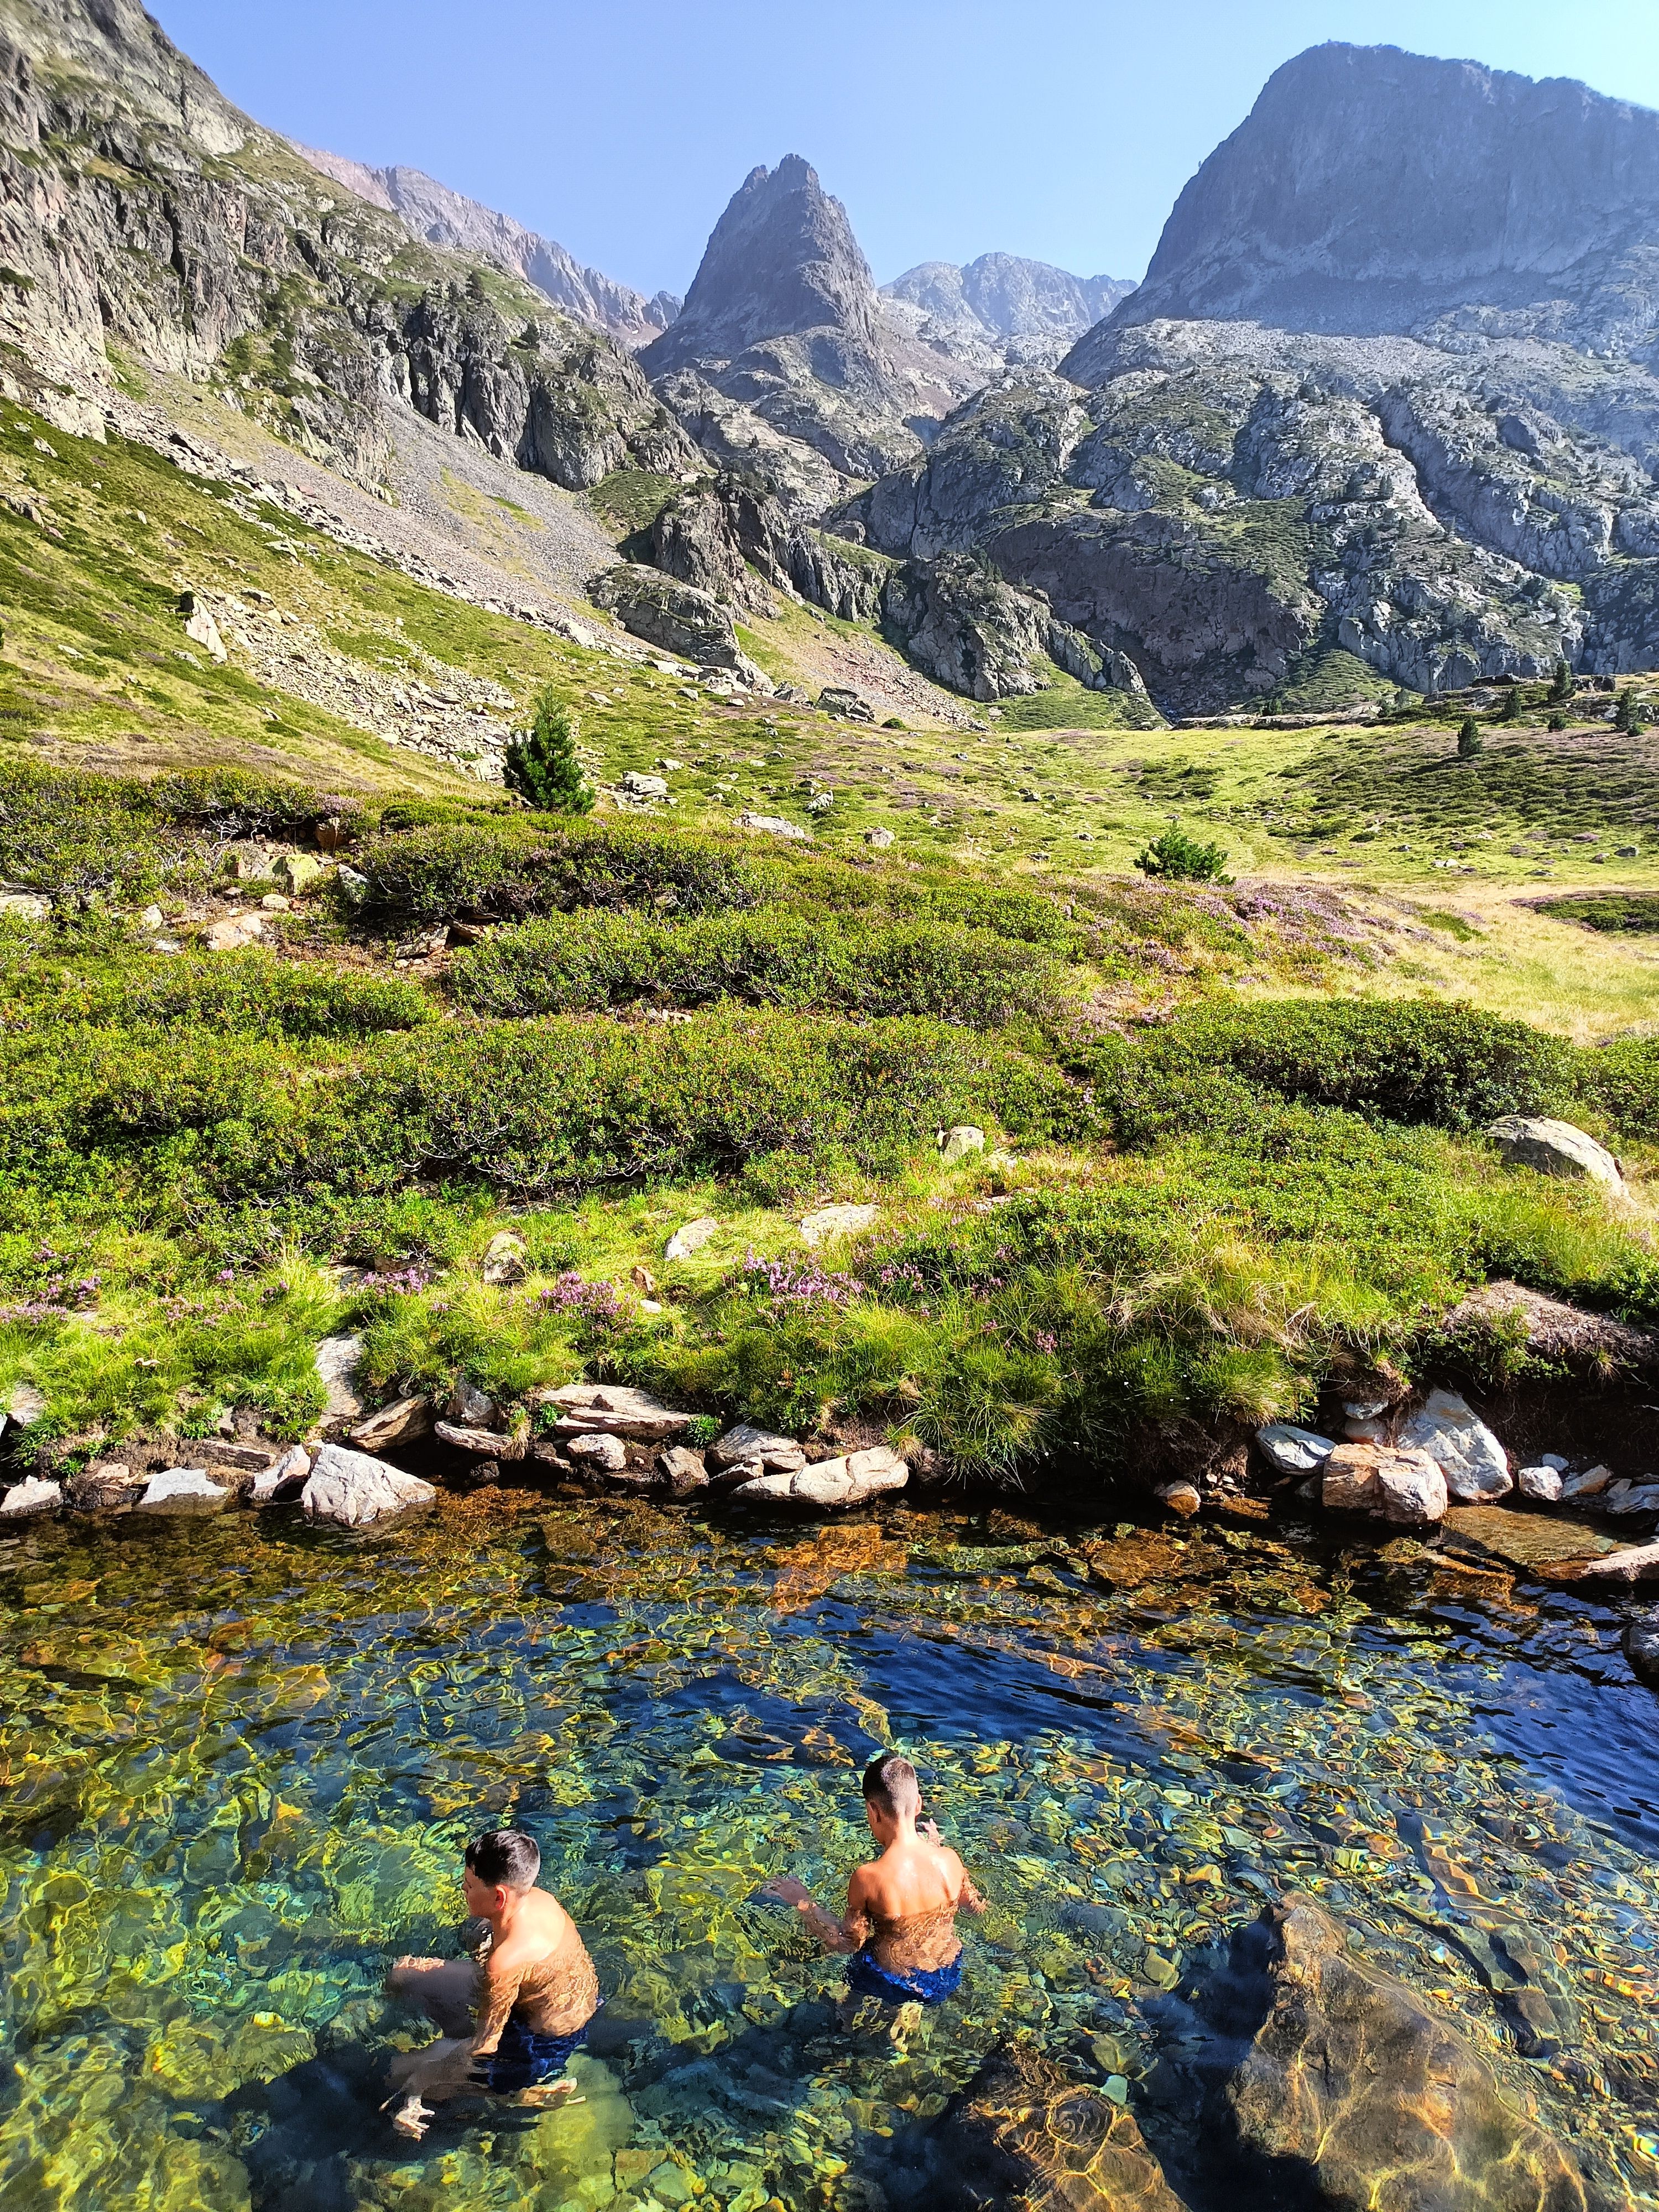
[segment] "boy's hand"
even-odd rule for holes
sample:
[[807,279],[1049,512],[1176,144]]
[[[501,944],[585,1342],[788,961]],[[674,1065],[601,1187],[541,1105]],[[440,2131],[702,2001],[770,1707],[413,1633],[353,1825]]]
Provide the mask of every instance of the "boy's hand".
[[762,1899],[781,1902],[799,1909],[809,1906],[814,1903],[810,1893],[795,1877],[781,1875],[769,1881],[758,1891],[757,1895]]
[[936,1820],[930,1819],[917,1823],[917,1832],[925,1838],[936,1847],[941,1847],[942,1842],[939,1830]]

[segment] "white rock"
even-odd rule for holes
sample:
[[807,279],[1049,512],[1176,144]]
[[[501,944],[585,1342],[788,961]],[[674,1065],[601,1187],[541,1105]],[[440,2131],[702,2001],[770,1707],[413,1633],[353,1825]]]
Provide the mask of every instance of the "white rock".
[[1334,1441],[1291,1424],[1268,1424],[1256,1431],[1255,1441],[1265,1456],[1276,1471],[1289,1475],[1316,1473],[1335,1448]]
[[1344,1422],[1344,1436],[1348,1441],[1382,1443],[1388,1440],[1388,1426],[1384,1421],[1376,1419],[1351,1419]]
[[630,769],[623,775],[619,782],[620,789],[629,795],[641,798],[660,799],[667,797],[669,787],[664,778]]
[[1549,1466],[1540,1464],[1519,1469],[1516,1477],[1517,1489],[1521,1496],[1537,1502],[1553,1504],[1561,1500],[1564,1479],[1559,1471]]
[[702,1217],[681,1225],[670,1237],[665,1249],[665,1258],[670,1261],[687,1259],[703,1248],[719,1232],[720,1224],[714,1217]]
[[205,1514],[222,1510],[235,1493],[211,1480],[203,1470],[177,1467],[152,1474],[135,1507],[137,1511],[168,1514]]
[[809,841],[809,831],[787,819],[745,811],[737,817],[738,826],[744,829],[799,841]]
[[571,1438],[567,1447],[568,1455],[573,1462],[587,1470],[603,1472],[620,1472],[626,1467],[626,1448],[622,1439],[614,1434],[601,1432],[586,1432]]
[[1343,1413],[1349,1421],[1368,1422],[1374,1421],[1387,1412],[1389,1401],[1363,1400],[1343,1402]]
[[215,661],[222,664],[228,659],[228,652],[213,617],[206,608],[198,605],[185,623],[184,635],[203,647]]
[[808,1214],[799,1224],[802,1236],[808,1247],[815,1249],[828,1241],[860,1232],[875,1221],[878,1209],[873,1205],[847,1204],[827,1206]]
[[751,1425],[742,1422],[728,1431],[709,1448],[708,1456],[719,1467],[732,1468],[752,1462],[757,1468],[775,1471],[796,1471],[806,1466],[805,1448],[793,1438],[765,1431]]
[[63,1504],[63,1494],[60,1484],[43,1477],[31,1476],[12,1486],[0,1499],[0,1515],[23,1516],[56,1510]]
[[1507,1455],[1497,1437],[1457,1394],[1438,1389],[1431,1392],[1423,1408],[1407,1419],[1399,1433],[1400,1444],[1426,1451],[1443,1469],[1450,1498],[1463,1503],[1488,1501],[1504,1495],[1513,1487]]
[[336,870],[335,879],[342,893],[351,905],[362,905],[368,895],[369,884],[368,878],[360,872],[343,864]]
[[261,1505],[303,1487],[312,1471],[312,1455],[297,1444],[290,1448],[269,1467],[254,1474],[251,1492],[252,1502]]
[[161,931],[165,926],[165,915],[159,906],[152,904],[143,910],[139,917],[140,927],[152,933]]
[[731,1494],[750,1502],[779,1501],[834,1510],[859,1504],[876,1496],[903,1488],[908,1479],[908,1465],[887,1446],[878,1446],[796,1469],[769,1472],[744,1481]]
[[1377,1497],[1385,1519],[1396,1525],[1421,1527],[1436,1524],[1443,1520],[1448,1508],[1448,1486],[1441,1467],[1423,1452],[1389,1451],[1382,1455],[1377,1470]]
[[946,1165],[953,1164],[974,1153],[984,1152],[986,1140],[983,1130],[972,1125],[957,1125],[947,1131],[941,1150],[941,1162]]
[[1583,1497],[1597,1495],[1607,1489],[1613,1480],[1613,1470],[1605,1465],[1599,1465],[1566,1476],[1563,1481],[1561,1496],[1564,1502],[1570,1502]]
[[41,1419],[47,1411],[48,1402],[45,1395],[32,1385],[20,1382],[13,1386],[5,1407],[6,1414],[13,1425],[21,1427],[30,1426]]
[[13,891],[0,893],[0,915],[9,915],[19,920],[40,921],[46,919],[51,910],[50,900],[42,896],[30,893]]
[[437,1494],[434,1486],[368,1455],[327,1443],[318,1449],[301,1500],[308,1516],[351,1527],[362,1527],[433,1502]]
[[1589,1179],[1614,1189],[1623,1189],[1623,1180],[1615,1158],[1588,1133],[1566,1122],[1551,1118],[1508,1115],[1491,1124],[1486,1133],[1498,1141],[1506,1165],[1526,1165],[1547,1175],[1574,1179]]
[[362,1350],[362,1339],[352,1334],[323,1340],[318,1346],[315,1356],[315,1370],[327,1390],[325,1417],[337,1419],[355,1419],[362,1414],[363,1406],[354,1383]]
[[509,1285],[522,1280],[526,1272],[527,1249],[522,1239],[510,1231],[502,1231],[493,1237],[486,1249],[481,1267],[482,1279],[486,1285],[498,1287]]
[[867,846],[876,849],[886,849],[891,847],[895,841],[895,832],[884,827],[876,827],[866,831],[864,841]]

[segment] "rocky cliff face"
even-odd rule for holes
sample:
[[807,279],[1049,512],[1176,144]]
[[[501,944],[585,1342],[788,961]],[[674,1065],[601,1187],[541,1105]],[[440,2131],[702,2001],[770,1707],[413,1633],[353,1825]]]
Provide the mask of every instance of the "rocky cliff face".
[[399,216],[413,235],[428,244],[485,258],[514,270],[564,313],[597,326],[632,348],[650,343],[674,319],[681,303],[673,295],[661,292],[650,300],[592,268],[580,265],[563,246],[410,167],[371,167],[328,153],[296,145],[295,150],[313,167],[368,202]]
[[[1262,322],[1299,331],[1534,337],[1651,359],[1659,337],[1659,115],[1560,79],[1540,82],[1470,63],[1434,60],[1389,48],[1331,44],[1304,52],[1273,75],[1246,121],[1207,159],[1178,198],[1141,288],[1115,311],[1114,324],[1195,318]],[[1093,383],[1096,356],[1085,343],[1067,370]]]
[[890,326],[987,379],[1010,367],[1054,367],[1066,349],[1134,289],[1131,282],[1106,276],[1081,277],[1039,261],[1002,253],[988,253],[963,266],[937,261],[920,264],[883,289],[880,300]]
[[540,292],[497,293],[516,325],[469,290],[470,263],[451,253],[414,246],[401,219],[331,183],[228,104],[129,0],[0,0],[0,337],[13,349],[7,374],[38,391],[46,383],[94,395],[111,374],[106,339],[156,365],[210,380],[303,448],[369,482],[384,465],[384,405],[401,400],[453,430],[572,487],[586,485],[629,457],[653,468],[684,465],[691,450],[624,350],[600,334],[548,313]]

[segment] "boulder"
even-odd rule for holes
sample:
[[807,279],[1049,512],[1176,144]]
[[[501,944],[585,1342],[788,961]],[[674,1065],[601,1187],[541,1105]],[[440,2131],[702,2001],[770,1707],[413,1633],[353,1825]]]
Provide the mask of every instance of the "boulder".
[[410,1396],[392,1402],[361,1420],[349,1432],[351,1443],[371,1454],[406,1443],[430,1433],[434,1423],[430,1402],[425,1396]]
[[1659,1607],[1633,1615],[1627,1620],[1623,1635],[1623,1649],[1635,1674],[1651,1686],[1659,1688]]
[[481,1267],[482,1279],[487,1285],[498,1287],[508,1286],[522,1280],[526,1271],[527,1249],[523,1240],[511,1231],[502,1231],[491,1238],[484,1253]]
[[307,1516],[349,1527],[365,1527],[433,1504],[438,1493],[434,1486],[369,1455],[326,1443],[318,1449],[301,1498]]
[[510,1435],[441,1419],[434,1424],[434,1432],[437,1438],[453,1448],[477,1457],[516,1461],[525,1457],[528,1438],[523,1435]]
[[737,816],[737,826],[743,829],[798,841],[810,841],[810,834],[805,828],[784,817],[776,817],[746,811]]
[[1427,1452],[1443,1468],[1450,1499],[1469,1503],[1489,1501],[1507,1493],[1513,1486],[1507,1455],[1494,1434],[1457,1394],[1438,1389],[1431,1393],[1423,1407],[1407,1419],[1400,1431],[1399,1443]]
[[1526,1165],[1540,1172],[1563,1178],[1591,1180],[1613,1189],[1623,1190],[1623,1179],[1617,1160],[1599,1142],[1573,1125],[1554,1119],[1509,1115],[1490,1125],[1486,1133],[1498,1142],[1506,1165]]
[[659,1454],[656,1462],[657,1472],[676,1498],[688,1496],[708,1486],[709,1479],[703,1456],[684,1446],[671,1445]]
[[965,2088],[951,2100],[929,2131],[928,2161],[935,2185],[928,2197],[945,2212],[988,2212],[1007,2207],[1055,2212],[1183,2212],[1127,2106],[1069,2076],[1030,2039],[1022,2037],[993,2048]]
[[665,778],[635,770],[628,770],[619,779],[619,789],[629,797],[648,799],[665,799],[669,795],[669,787]]
[[874,707],[854,689],[842,686],[827,686],[821,692],[817,704],[825,712],[841,718],[873,724],[878,719]]
[[1659,1580],[1659,1541],[1641,1546],[1621,1548],[1574,1564],[1571,1576],[1560,1571],[1553,1578],[1626,1583]]
[[879,1446],[806,1466],[797,1471],[781,1470],[746,1479],[732,1492],[735,1498],[756,1503],[772,1501],[830,1509],[850,1507],[882,1494],[903,1488],[909,1476],[907,1462],[888,1447]]
[[799,1223],[800,1234],[809,1248],[816,1249],[828,1241],[860,1232],[877,1218],[878,1208],[872,1205],[842,1204],[823,1207],[806,1215]]
[[362,1339],[355,1335],[326,1338],[319,1344],[315,1356],[315,1370],[326,1389],[325,1418],[338,1420],[355,1420],[363,1413],[363,1406],[355,1384],[362,1350]]
[[723,1434],[709,1449],[708,1456],[719,1468],[728,1469],[748,1464],[769,1471],[796,1471],[806,1466],[805,1448],[794,1439],[769,1432],[742,1422]]
[[1575,1502],[1583,1498],[1599,1495],[1611,1486],[1614,1480],[1613,1469],[1604,1464],[1598,1465],[1564,1476],[1560,1495],[1565,1502]]
[[1321,1502],[1327,1510],[1369,1512],[1380,1511],[1379,1472],[1380,1449],[1376,1445],[1358,1441],[1335,1445],[1322,1464]]
[[62,1506],[64,1500],[62,1487],[58,1481],[38,1476],[30,1476],[11,1486],[0,1498],[0,1515],[20,1517],[56,1511]]
[[1431,1527],[1443,1520],[1449,1505],[1446,1480],[1441,1468],[1425,1454],[1400,1449],[1382,1453],[1377,1470],[1378,1499],[1383,1516],[1389,1522],[1407,1527]]
[[1291,1424],[1277,1423],[1264,1425],[1255,1432],[1256,1444],[1274,1470],[1285,1475],[1308,1475],[1322,1469],[1336,1447],[1334,1441]]
[[972,1125],[957,1125],[947,1131],[941,1147],[940,1155],[942,1164],[953,1165],[975,1153],[983,1153],[986,1141],[984,1130]]
[[179,1467],[152,1474],[133,1510],[140,1512],[171,1515],[207,1515],[220,1512],[235,1496],[234,1491],[212,1480],[203,1469]]
[[69,1503],[78,1511],[127,1511],[135,1504],[147,1478],[123,1462],[94,1462],[66,1485]]
[[1522,1497],[1538,1503],[1553,1504],[1559,1502],[1563,1494],[1563,1476],[1557,1469],[1541,1465],[1520,1468],[1516,1478],[1517,1490]]
[[714,1217],[702,1217],[681,1225],[669,1239],[665,1249],[665,1257],[669,1262],[687,1259],[703,1248],[719,1233],[720,1224]]
[[283,854],[276,862],[273,873],[291,894],[298,895],[325,874],[324,864],[313,854],[295,852]]
[[270,1466],[254,1475],[250,1492],[251,1499],[254,1504],[263,1504],[302,1491],[312,1472],[312,1455],[298,1445],[290,1448]]
[[709,593],[648,567],[623,562],[595,578],[590,588],[593,603],[614,614],[625,629],[649,642],[698,664],[732,671],[751,687],[770,692],[771,683],[739,649],[731,611]]
[[864,841],[867,846],[878,850],[885,850],[891,847],[895,841],[895,832],[884,826],[878,826],[866,830],[864,834]]
[[203,647],[216,663],[224,664],[228,659],[228,651],[213,616],[206,608],[198,605],[190,615],[185,625],[184,635]]
[[1508,2100],[1492,2072],[1461,2034],[1398,1981],[1371,1971],[1349,1948],[1342,1929],[1316,1902],[1292,1893],[1232,1938],[1226,1966],[1199,1998],[1201,2009],[1224,2038],[1243,2027],[1249,2039],[1237,2065],[1230,2065],[1215,2099],[1212,2141],[1232,2139],[1299,2181],[1297,2200],[1350,2212],[1382,2205],[1452,2212],[1583,2212],[1591,2200],[1572,2154]]
[[627,1449],[621,1438],[614,1434],[591,1432],[572,1437],[567,1447],[568,1457],[579,1472],[611,1474],[621,1473],[627,1466]]
[[1184,1518],[1194,1517],[1200,1511],[1202,1501],[1200,1492],[1192,1482],[1176,1479],[1158,1486],[1154,1494],[1167,1510]]
[[638,1443],[666,1440],[681,1435],[694,1417],[663,1405],[647,1392],[625,1385],[580,1382],[565,1386],[551,1393],[546,1402],[563,1409],[554,1425],[554,1435],[563,1437],[598,1432],[609,1432]]

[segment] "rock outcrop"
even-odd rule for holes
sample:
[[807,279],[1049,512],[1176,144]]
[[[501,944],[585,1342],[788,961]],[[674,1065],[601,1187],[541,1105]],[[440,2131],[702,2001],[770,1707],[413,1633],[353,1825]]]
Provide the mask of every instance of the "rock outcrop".
[[740,651],[729,608],[706,592],[647,567],[623,562],[592,580],[591,590],[594,604],[613,612],[626,629],[653,644],[704,665],[731,670],[752,688],[770,691],[771,681]]

